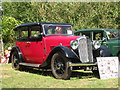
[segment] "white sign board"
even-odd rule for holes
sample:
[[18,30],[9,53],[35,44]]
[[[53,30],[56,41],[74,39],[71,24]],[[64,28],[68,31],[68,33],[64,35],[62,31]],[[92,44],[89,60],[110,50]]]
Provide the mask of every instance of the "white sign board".
[[100,79],[107,79],[112,78],[116,78],[120,77],[120,71],[119,73],[120,69],[120,63],[118,59],[118,57],[97,57],[98,66],[100,77]]

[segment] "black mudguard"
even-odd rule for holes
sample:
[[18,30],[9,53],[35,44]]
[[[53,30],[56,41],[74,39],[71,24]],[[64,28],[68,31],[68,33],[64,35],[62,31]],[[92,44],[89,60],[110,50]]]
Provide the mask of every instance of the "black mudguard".
[[52,50],[50,54],[53,53],[55,53],[59,51],[62,52],[65,57],[70,58],[75,58],[73,59],[77,58],[75,59],[79,58],[77,54],[72,50],[67,47],[63,46],[58,46],[56,47]]
[[98,48],[98,49],[93,51],[93,56],[96,57],[107,57],[112,56],[112,54],[110,50],[105,46],[100,46],[100,48]]
[[54,54],[58,52],[61,52],[62,54],[63,55],[67,58],[71,60],[73,62],[75,62],[79,60],[80,63],[80,61],[78,55],[72,50],[67,47],[63,46],[58,46],[54,48],[50,53],[48,57],[44,63],[43,63],[41,67],[46,67],[44,66],[50,65],[51,59]]
[[16,45],[15,47],[13,47],[10,53],[9,62],[10,64],[11,62],[11,57],[13,52],[16,51],[18,52],[19,58],[19,62],[23,62],[23,58],[22,54],[20,50]]

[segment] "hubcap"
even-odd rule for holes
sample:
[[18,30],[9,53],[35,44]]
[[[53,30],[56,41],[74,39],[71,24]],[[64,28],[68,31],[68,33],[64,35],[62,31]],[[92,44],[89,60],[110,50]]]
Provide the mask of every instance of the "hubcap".
[[56,58],[55,62],[54,63],[54,68],[56,73],[60,76],[64,74],[65,70],[65,64],[63,60],[61,59],[63,58]]
[[13,56],[13,66],[16,68],[18,65],[18,59],[15,53]]
[[16,63],[18,59],[16,57],[15,55],[13,61],[14,59],[14,63]]
[[56,69],[59,70],[63,67],[63,64],[62,63],[58,63]]

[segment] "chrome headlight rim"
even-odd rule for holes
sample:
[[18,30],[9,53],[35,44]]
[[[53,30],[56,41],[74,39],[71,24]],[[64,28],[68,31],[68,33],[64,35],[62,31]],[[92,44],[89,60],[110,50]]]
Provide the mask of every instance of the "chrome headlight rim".
[[76,50],[78,48],[79,44],[79,40],[82,39],[87,39],[85,35],[79,37],[75,40],[72,40],[70,43],[70,47],[71,45],[72,49]]
[[96,39],[93,43],[94,48],[96,49],[100,48],[101,44],[101,42],[97,40]]
[[70,42],[70,47],[71,45],[72,49],[76,50],[78,47],[78,40],[73,40]]

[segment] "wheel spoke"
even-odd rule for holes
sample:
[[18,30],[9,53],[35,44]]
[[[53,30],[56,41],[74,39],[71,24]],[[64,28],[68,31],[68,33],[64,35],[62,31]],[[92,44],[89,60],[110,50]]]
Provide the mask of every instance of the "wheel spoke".
[[64,64],[62,59],[56,59],[54,65],[55,70],[57,74],[62,75],[63,75],[65,71],[64,67],[65,68]]
[[61,67],[60,71],[63,75],[64,73],[66,71],[62,68]]

